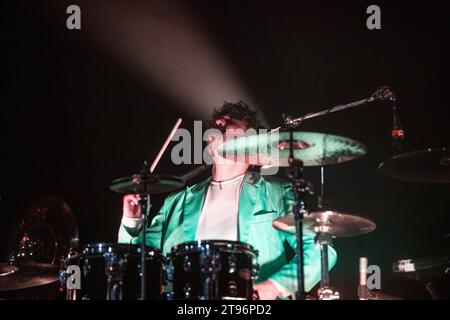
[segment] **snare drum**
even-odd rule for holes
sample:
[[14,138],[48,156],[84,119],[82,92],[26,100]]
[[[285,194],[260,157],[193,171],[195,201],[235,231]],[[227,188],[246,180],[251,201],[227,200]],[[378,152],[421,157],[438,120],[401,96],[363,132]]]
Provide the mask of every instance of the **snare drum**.
[[[140,247],[132,245],[111,243],[96,243],[85,246],[81,254],[75,255],[65,260],[60,278],[64,285],[67,280],[68,276],[66,271],[69,265],[75,265],[79,267],[81,272],[81,288],[76,290],[67,288],[67,299],[72,300],[135,300],[140,298]],[[162,298],[161,290],[163,286],[163,270],[164,260],[159,250],[151,247],[147,247],[146,268],[147,286],[146,299],[158,299]]]
[[181,244],[172,248],[170,255],[169,279],[173,284],[173,288],[172,299],[210,300],[254,300],[253,280],[257,277],[258,272],[257,257],[257,253],[250,245],[234,241],[210,240],[197,241]]

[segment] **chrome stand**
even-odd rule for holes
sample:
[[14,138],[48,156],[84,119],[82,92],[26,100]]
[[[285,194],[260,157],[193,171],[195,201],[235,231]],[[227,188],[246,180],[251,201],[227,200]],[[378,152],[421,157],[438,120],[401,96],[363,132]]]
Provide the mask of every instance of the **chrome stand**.
[[318,290],[318,300],[338,300],[340,297],[339,292],[335,291],[330,286],[328,266],[328,246],[332,244],[332,238],[330,234],[322,232],[319,232],[316,237],[315,242],[319,245],[320,249],[321,259],[321,279],[320,286]]
[[[317,234],[315,240],[316,244],[320,247],[321,263],[321,277],[320,286],[318,290],[318,300],[338,300],[340,297],[339,292],[335,291],[330,286],[328,264],[328,246],[332,246],[332,236],[328,232],[327,227],[325,224],[324,226],[320,226]],[[324,194],[324,184],[325,180],[324,167],[322,166],[320,170],[321,175],[320,176],[321,192],[318,198],[318,206],[321,211],[326,205],[326,200]]]
[[151,202],[150,195],[147,189],[147,182],[145,178],[147,176],[149,168],[146,160],[141,171],[144,189],[144,193],[139,195],[139,203],[141,211],[141,232],[140,255],[140,269],[141,283],[140,287],[141,293],[140,300],[146,300],[146,294],[147,290],[146,285],[147,285],[146,280],[147,279],[146,274],[146,229],[148,221],[148,216],[151,206]]
[[303,300],[307,299],[307,295],[305,291],[304,274],[303,240],[303,216],[307,211],[305,197],[307,189],[307,183],[303,176],[303,161],[294,158],[294,143],[293,136],[294,128],[289,128],[290,138],[289,174],[288,174],[293,184],[293,192],[295,196],[295,202],[294,209],[296,232],[297,248],[296,253],[298,261],[297,266],[297,287],[296,300]]

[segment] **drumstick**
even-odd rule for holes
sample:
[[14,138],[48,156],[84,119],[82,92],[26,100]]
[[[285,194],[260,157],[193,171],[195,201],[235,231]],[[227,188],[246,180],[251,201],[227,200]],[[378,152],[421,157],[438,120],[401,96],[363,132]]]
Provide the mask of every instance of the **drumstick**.
[[153,173],[154,170],[162,156],[171,140],[175,134],[177,129],[178,129],[181,124],[182,120],[183,119],[179,118],[176,123],[172,130],[167,138],[158,154],[152,164],[150,168],[150,173]]

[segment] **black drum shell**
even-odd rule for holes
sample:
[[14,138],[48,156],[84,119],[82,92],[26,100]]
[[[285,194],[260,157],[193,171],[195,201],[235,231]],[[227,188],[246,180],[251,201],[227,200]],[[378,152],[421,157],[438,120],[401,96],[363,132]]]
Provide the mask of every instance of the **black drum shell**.
[[[95,243],[86,245],[81,253],[66,259],[65,263],[65,269],[69,265],[79,265],[81,273],[81,289],[77,290],[75,299],[88,300],[108,300],[108,274],[119,280],[122,291],[121,299],[126,300],[136,300],[140,298],[140,288],[141,284],[140,269],[140,246],[126,244],[108,243]],[[162,290],[165,281],[164,270],[165,260],[159,249],[151,247],[147,247],[146,251],[146,277],[147,279],[146,298],[152,300],[163,299]]]
[[188,242],[173,247],[170,254],[171,275],[170,277],[173,283],[173,291],[171,295],[175,300],[251,300],[255,298],[253,288],[253,281],[256,277],[258,272],[257,261],[257,253],[250,245],[235,241],[213,240],[202,240],[200,241]]

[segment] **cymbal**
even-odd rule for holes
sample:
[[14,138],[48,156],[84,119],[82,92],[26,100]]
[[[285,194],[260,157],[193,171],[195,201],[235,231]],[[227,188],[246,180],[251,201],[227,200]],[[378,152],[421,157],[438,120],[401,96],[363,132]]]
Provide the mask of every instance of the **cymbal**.
[[12,262],[24,262],[57,263],[63,257],[67,256],[70,251],[78,246],[79,236],[78,229],[75,217],[70,207],[63,200],[51,195],[40,195],[28,201],[24,201],[26,205],[20,214],[18,220],[12,229],[7,244],[8,260]]
[[137,174],[127,177],[120,178],[113,181],[110,186],[111,190],[117,193],[124,194],[138,194],[147,193],[152,195],[157,194],[169,193],[177,190],[182,188],[185,184],[184,180],[179,177],[170,175],[142,174]]
[[27,262],[25,263],[19,263],[15,264],[5,263],[0,263],[0,291],[8,291],[29,288],[48,284],[59,280],[59,270],[58,266],[51,264],[37,263]]
[[[367,218],[362,217],[345,213],[341,213],[334,211],[317,211],[315,212],[310,212],[304,215],[303,226],[303,233],[306,235],[314,235],[320,232],[329,234],[334,237],[350,237],[370,233],[376,229],[376,224]],[[277,219],[272,222],[272,225],[277,229],[290,234],[295,234],[295,219],[294,214],[291,214]]]
[[[237,162],[244,162],[254,165],[265,165],[285,167],[289,167],[290,139],[290,133],[287,131],[276,131],[271,133],[250,135],[241,137],[224,142],[218,149],[219,154],[226,159],[230,159]],[[367,148],[359,142],[351,139],[335,135],[321,133],[307,132],[298,132],[293,132],[294,148],[294,158],[302,160],[304,166],[319,166],[335,164],[349,161],[362,156],[366,154]]]
[[397,155],[385,161],[379,165],[380,172],[392,178],[410,182],[439,183],[450,183],[450,149],[444,148],[438,148],[436,149],[429,149],[409,152]]

